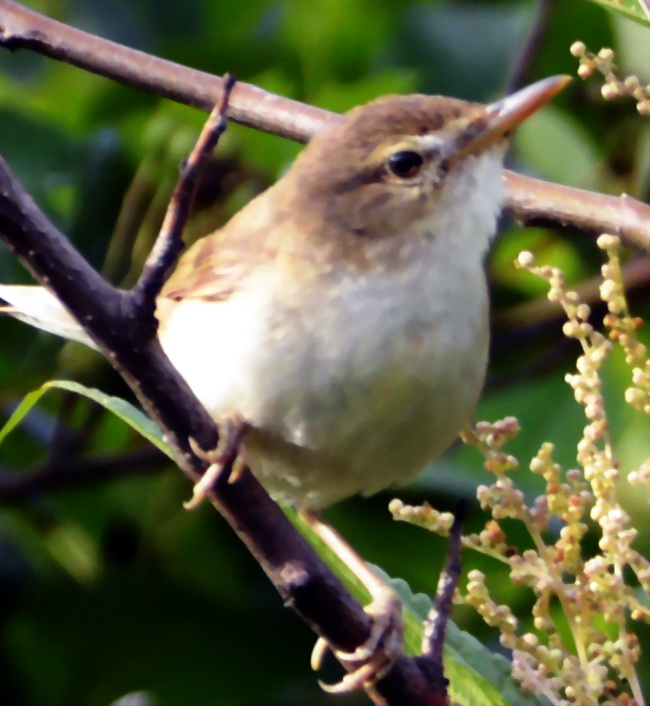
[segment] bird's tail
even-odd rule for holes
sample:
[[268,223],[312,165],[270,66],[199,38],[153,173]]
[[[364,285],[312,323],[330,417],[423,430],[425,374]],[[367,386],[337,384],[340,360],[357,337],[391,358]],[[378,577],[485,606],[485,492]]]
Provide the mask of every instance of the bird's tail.
[[96,349],[94,343],[72,316],[68,312],[54,294],[41,286],[0,285],[0,314],[6,314],[18,319],[32,326],[67,339],[77,341]]

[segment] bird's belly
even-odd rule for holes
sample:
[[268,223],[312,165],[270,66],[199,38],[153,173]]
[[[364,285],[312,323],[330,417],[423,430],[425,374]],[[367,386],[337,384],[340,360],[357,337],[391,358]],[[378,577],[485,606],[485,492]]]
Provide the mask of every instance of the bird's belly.
[[[453,313],[436,304],[405,316],[409,293],[403,299],[382,307],[366,303],[356,312],[313,306],[310,320],[297,321],[287,312],[271,320],[258,300],[242,298],[222,308],[196,301],[183,302],[161,333],[161,343],[171,360],[215,419],[237,413],[252,425],[245,441],[246,461],[274,498],[299,507],[320,508],[356,493],[370,494],[395,483],[406,482],[451,444],[460,429],[469,421],[482,386],[487,354],[487,329],[484,305],[476,306],[476,297],[454,304]],[[219,319],[206,326],[207,314],[220,310]]]
[[[451,443],[460,429],[470,418],[474,401],[454,399],[454,406],[440,405],[440,397],[431,390],[423,390],[405,403],[395,400],[392,405],[389,398],[374,408],[363,405],[362,395],[358,400],[359,409],[339,407],[336,403],[297,428],[281,430],[279,434],[267,428],[253,430],[246,443],[247,458],[251,467],[274,497],[298,507],[319,508],[358,493],[371,494],[396,483],[405,483]],[[298,442],[291,440],[292,435],[302,438]]]

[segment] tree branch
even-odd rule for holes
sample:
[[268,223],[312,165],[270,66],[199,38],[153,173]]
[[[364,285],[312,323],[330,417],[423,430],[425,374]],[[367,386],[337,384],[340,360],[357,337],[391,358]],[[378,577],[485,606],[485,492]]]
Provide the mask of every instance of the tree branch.
[[62,460],[57,456],[34,468],[17,473],[4,470],[0,471],[0,504],[5,505],[19,504],[53,489],[89,483],[95,483],[122,477],[131,477],[161,471],[165,466],[169,467],[169,459],[156,448],[149,445],[131,452],[92,458],[80,458],[70,455]]
[[198,179],[227,125],[226,113],[230,96],[235,83],[234,77],[227,77],[225,91],[220,102],[216,104],[207,120],[191,153],[183,166],[170,200],[161,228],[141,274],[131,292],[136,310],[152,322],[154,335],[158,327],[155,317],[156,299],[170,270],[184,247],[182,236],[194,200]]
[[[217,430],[214,422],[167,359],[156,337],[143,338],[138,332],[137,311],[130,293],[112,287],[94,270],[47,219],[0,159],[0,237],[40,281],[52,290],[91,336],[104,355],[130,386],[146,411],[162,428],[170,445],[176,451],[178,466],[195,483],[205,469],[204,464],[191,450],[188,439],[194,438],[202,448],[215,448],[217,441]],[[297,531],[248,470],[230,480],[227,472],[217,478],[207,497],[233,528],[266,572],[286,604],[294,608],[315,631],[337,649],[349,653],[365,643],[370,634],[370,618]],[[439,696],[414,658],[401,657],[370,691],[375,703],[387,706],[424,706],[435,703],[431,695]]]
[[[63,24],[24,7],[12,0],[0,0],[0,45],[10,50],[25,48],[74,65],[130,86],[208,111],[222,99],[225,83],[222,78],[164,60],[101,38]],[[551,222],[595,233],[614,232],[628,245],[650,251],[650,207],[630,197],[613,197],[534,179],[508,171],[506,175],[507,208],[516,219],[524,224]],[[336,114],[273,94],[247,83],[239,82],[233,91],[229,104],[228,117],[236,122],[295,140],[305,142],[326,124],[340,117]]]
[[650,206],[624,194],[618,197],[560,185],[508,171],[506,175],[506,207],[515,220],[525,225],[559,225],[578,229],[591,234],[611,233],[618,235],[627,246],[650,252]]
[[[223,78],[168,61],[96,36],[52,19],[11,0],[0,0],[0,45],[9,50],[28,49],[133,87],[208,111],[221,100],[224,88]],[[299,141],[306,141],[329,119],[337,119],[335,114],[265,91],[250,84],[239,82],[232,96],[228,117],[236,122]]]
[[549,16],[552,10],[556,0],[537,0],[537,5],[534,16],[527,34],[523,43],[519,50],[507,83],[507,92],[512,93],[525,86],[529,79],[530,70],[543,44],[547,34]]

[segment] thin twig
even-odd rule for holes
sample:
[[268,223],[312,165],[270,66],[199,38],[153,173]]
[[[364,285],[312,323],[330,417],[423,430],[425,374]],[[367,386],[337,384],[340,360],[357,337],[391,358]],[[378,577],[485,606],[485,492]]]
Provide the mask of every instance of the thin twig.
[[227,75],[225,79],[225,90],[221,99],[214,107],[181,171],[172,195],[158,236],[148,257],[138,281],[131,291],[135,305],[143,317],[153,319],[155,310],[155,300],[161,289],[166,276],[183,248],[182,236],[194,199],[199,178],[211,154],[227,126],[226,113],[230,96],[236,81],[234,76]]
[[[10,50],[25,48],[71,64],[122,83],[208,111],[223,97],[224,82],[221,78],[140,52],[71,27],[28,9],[11,0],[0,0],[0,45]],[[537,219],[556,222],[593,233],[616,232],[626,244],[650,251],[650,207],[630,197],[620,198],[551,183],[506,171],[507,208],[518,221],[530,225]],[[228,117],[236,122],[302,142],[307,141],[327,124],[341,118],[336,114],[273,94],[250,84],[238,82],[229,102]]]
[[159,471],[170,464],[169,459],[153,446],[148,446],[132,452],[90,459],[71,457],[63,459],[57,457],[35,468],[18,472],[0,471],[0,505],[17,504],[39,496],[48,491],[73,485],[77,486],[89,483],[103,482],[117,478],[135,476]]
[[455,513],[455,518],[449,534],[449,543],[445,565],[438,584],[435,601],[424,624],[422,654],[429,659],[434,667],[440,671],[440,676],[443,677],[443,654],[446,629],[450,618],[453,602],[453,597],[462,572],[461,554],[462,525],[467,513],[467,502],[460,502]]
[[556,0],[538,0],[533,20],[525,39],[519,51],[508,80],[506,92],[510,94],[525,86],[529,80],[530,71],[536,57],[545,40],[548,28],[548,18]]

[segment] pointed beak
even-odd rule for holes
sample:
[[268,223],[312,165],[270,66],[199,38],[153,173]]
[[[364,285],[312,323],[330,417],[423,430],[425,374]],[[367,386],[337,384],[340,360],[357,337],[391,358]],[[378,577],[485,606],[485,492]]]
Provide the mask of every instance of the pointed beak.
[[449,159],[449,167],[469,155],[480,153],[512,132],[517,126],[557,95],[572,80],[570,75],[558,75],[541,80],[485,107],[485,111],[479,120],[472,122],[459,138],[456,149]]

